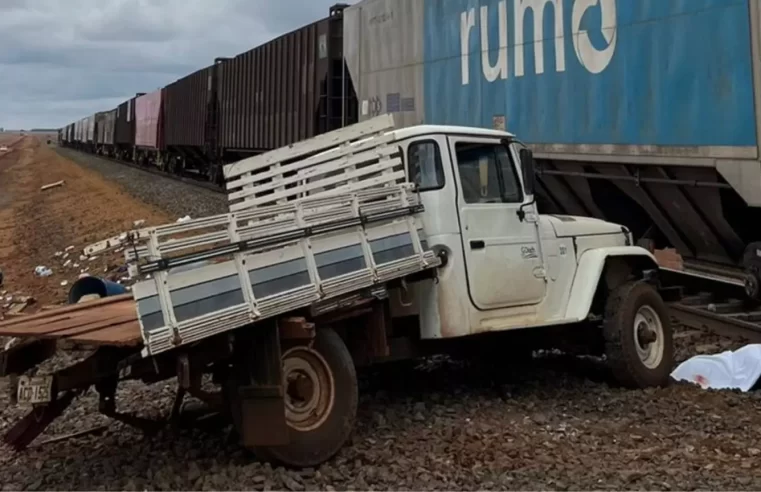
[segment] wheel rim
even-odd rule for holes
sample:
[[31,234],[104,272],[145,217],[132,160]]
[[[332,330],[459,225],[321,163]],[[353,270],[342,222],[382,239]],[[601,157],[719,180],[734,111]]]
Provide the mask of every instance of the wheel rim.
[[663,326],[659,316],[653,308],[645,304],[639,308],[635,316],[633,329],[636,349],[641,362],[649,369],[654,369],[660,364],[663,358],[664,342],[664,335]]
[[306,432],[317,428],[322,425],[331,413],[335,398],[335,384],[332,373],[325,359],[317,352],[307,347],[294,347],[286,352],[283,357],[286,420],[289,426],[299,431]]

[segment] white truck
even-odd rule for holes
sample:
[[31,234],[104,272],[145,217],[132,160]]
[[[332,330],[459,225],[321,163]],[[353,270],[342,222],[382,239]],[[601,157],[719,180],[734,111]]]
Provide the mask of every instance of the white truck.
[[[587,354],[604,355],[612,372],[624,387],[643,388],[667,384],[674,361],[669,315],[657,288],[658,265],[650,252],[632,244],[631,233],[619,225],[588,218],[540,215],[535,206],[532,153],[510,133],[475,128],[424,125],[394,130],[392,117],[387,115],[225,167],[231,213],[138,231],[89,247],[88,254],[128,242],[127,257],[134,272],[152,276],[136,284],[129,300],[139,326],[139,344],[107,343],[107,335],[90,337],[101,342],[93,354],[93,369],[33,378],[20,375],[30,367],[18,361],[43,358],[33,342],[19,344],[7,357],[2,369],[12,368],[19,401],[33,404],[55,416],[68,395],[94,385],[101,395],[101,412],[116,418],[115,391],[118,381],[135,377],[149,382],[177,376],[182,400],[185,391],[229,413],[245,445],[263,458],[296,467],[312,467],[333,457],[352,432],[358,403],[357,366],[469,346],[482,347],[486,353],[516,354],[512,335],[537,334],[544,347],[582,346]],[[35,424],[22,422],[6,435],[6,441],[20,449],[38,434]],[[201,375],[211,373],[221,389],[216,395],[201,389]],[[14,330],[0,324],[0,335],[31,336],[34,327]],[[105,314],[108,298],[93,303]]]

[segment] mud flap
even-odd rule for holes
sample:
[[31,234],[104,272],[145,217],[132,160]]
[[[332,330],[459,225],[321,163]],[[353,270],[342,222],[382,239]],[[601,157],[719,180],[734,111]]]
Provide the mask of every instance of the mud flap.
[[248,448],[258,446],[276,446],[289,444],[289,432],[285,415],[285,396],[282,381],[283,376],[279,333],[277,324],[273,322],[246,328],[250,333],[243,334],[243,339],[237,337],[237,361],[247,377],[241,379],[248,382],[238,387],[237,394],[241,412],[240,431],[243,445]]

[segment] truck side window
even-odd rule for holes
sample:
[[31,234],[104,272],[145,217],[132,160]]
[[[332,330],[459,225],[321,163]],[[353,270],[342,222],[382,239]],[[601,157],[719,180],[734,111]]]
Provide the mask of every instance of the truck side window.
[[441,189],[444,185],[444,180],[443,169],[439,147],[435,141],[432,140],[413,142],[408,148],[408,166],[410,180],[418,185],[420,192]]
[[510,158],[507,148],[500,144],[458,143],[456,147],[456,154],[464,201],[468,203],[517,203],[522,201],[522,193],[515,169]]

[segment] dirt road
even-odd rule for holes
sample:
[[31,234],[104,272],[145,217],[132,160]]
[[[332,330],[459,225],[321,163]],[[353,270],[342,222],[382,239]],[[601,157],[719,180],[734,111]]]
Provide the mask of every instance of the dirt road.
[[[135,219],[145,219],[147,225],[164,223],[171,220],[164,212],[135,200],[116,186],[104,180],[96,173],[85,170],[74,163],[57,155],[52,149],[34,137],[25,137],[6,155],[0,155],[0,268],[4,273],[4,284],[0,291],[7,291],[6,295],[32,295],[38,302],[26,312],[31,312],[43,305],[63,302],[69,288],[60,285],[65,280],[70,286],[84,270],[94,275],[103,272],[107,265],[107,258],[98,258],[94,261],[80,261],[82,246],[129,229]],[[47,278],[34,276],[37,265],[52,268],[53,274]],[[64,180],[64,185],[41,191],[41,186]],[[66,258],[55,256],[56,252],[69,253]],[[66,260],[72,260],[67,266],[63,266]]]

